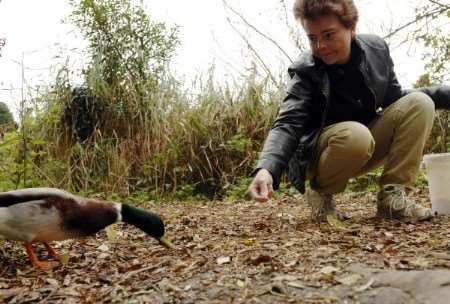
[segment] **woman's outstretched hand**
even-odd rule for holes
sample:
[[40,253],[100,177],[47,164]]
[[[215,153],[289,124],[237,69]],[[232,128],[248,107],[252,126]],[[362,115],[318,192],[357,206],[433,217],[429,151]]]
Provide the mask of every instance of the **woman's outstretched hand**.
[[253,200],[259,202],[265,202],[271,198],[273,193],[273,179],[271,174],[268,170],[264,169],[260,169],[257,173],[250,185],[248,189],[248,192]]

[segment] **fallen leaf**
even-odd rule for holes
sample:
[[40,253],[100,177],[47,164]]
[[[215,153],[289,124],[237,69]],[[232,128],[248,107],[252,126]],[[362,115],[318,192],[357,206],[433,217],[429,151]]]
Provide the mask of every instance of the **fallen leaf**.
[[291,267],[296,265],[297,263],[297,261],[293,260],[295,261],[291,261],[285,264],[284,266],[287,267]]
[[100,253],[97,257],[97,259],[105,259],[110,256],[110,254],[105,252]]
[[335,280],[335,276],[332,274],[322,274],[319,276],[319,280],[329,282],[333,282]]
[[26,290],[25,288],[10,288],[12,289],[0,290],[0,300],[3,298],[7,298],[15,296],[20,294]]
[[47,278],[46,281],[46,282],[55,287],[59,287],[60,284],[59,283],[57,280],[51,278]]
[[346,225],[341,221],[333,214],[327,214],[326,216],[327,222],[331,227],[339,230],[341,229],[345,229],[346,227]]
[[380,251],[386,246],[383,244],[377,244],[374,246],[376,250]]
[[305,285],[298,281],[289,281],[291,282],[287,282],[286,285],[292,287],[299,289],[304,289],[305,287]]
[[325,274],[329,274],[327,275],[333,274],[339,271],[341,269],[331,266],[327,266],[323,267],[320,271],[320,273]]
[[351,286],[357,283],[362,277],[360,274],[351,274],[346,276],[335,278],[335,281],[347,286]]
[[256,230],[263,230],[267,228],[268,228],[267,224],[266,224],[262,222],[258,222],[260,223],[256,223],[253,225]]
[[250,258],[249,260],[249,264],[256,266],[257,266],[263,263],[267,263],[271,262],[272,258],[271,256],[265,255],[261,255],[255,258]]
[[394,236],[394,234],[390,232],[384,232],[384,235],[389,238],[393,238]]
[[71,283],[71,277],[68,275],[67,275],[64,277],[63,286],[69,286]]
[[58,259],[62,265],[67,265],[69,263],[70,257],[70,253],[68,252],[64,252],[66,253],[62,253],[58,255]]
[[438,259],[450,260],[450,254],[446,253],[438,252],[434,252],[436,253],[431,253],[431,256]]
[[252,239],[245,239],[247,240],[242,240],[241,243],[246,246],[258,246],[259,244],[258,240]]
[[427,243],[431,246],[434,247],[438,247],[442,245],[443,241],[440,239],[429,239],[428,241],[427,239]]
[[41,296],[39,292],[32,291],[32,292],[27,295],[27,296],[30,301],[34,301],[40,298]]
[[399,253],[399,249],[398,249],[394,247],[389,247],[387,248],[382,252],[385,253],[392,255],[397,255]]
[[105,228],[105,229],[108,241],[108,242],[112,244],[116,242],[117,237],[117,233],[115,228],[114,225],[110,225]]
[[226,264],[231,262],[231,258],[228,256],[224,256],[217,258],[217,260],[216,260],[218,265],[221,265]]
[[278,275],[270,280],[275,281],[294,281],[298,279],[298,277],[297,276],[287,275]]
[[422,268],[426,268],[429,264],[429,261],[426,259],[422,258],[418,258],[410,261],[409,262],[410,265]]
[[244,288],[246,285],[244,281],[238,279],[236,282],[236,285],[241,288]]
[[103,244],[99,246],[98,245],[97,249],[103,252],[105,252],[109,251],[109,246],[105,244]]

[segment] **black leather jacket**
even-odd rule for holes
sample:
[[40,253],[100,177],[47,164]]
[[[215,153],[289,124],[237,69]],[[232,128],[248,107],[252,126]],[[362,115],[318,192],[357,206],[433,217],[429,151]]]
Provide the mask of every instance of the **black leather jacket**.
[[[300,192],[304,194],[306,171],[308,163],[313,160],[317,140],[325,122],[330,102],[330,84],[324,63],[307,52],[301,56],[288,69],[290,80],[287,87],[287,95],[282,104],[266,140],[258,162],[252,174],[256,174],[259,169],[264,168],[271,172],[274,182],[273,189],[278,189],[282,172],[289,167],[289,179]],[[374,35],[356,35],[355,40],[356,44],[361,50],[361,62],[359,68],[375,103],[374,110],[377,115],[382,115],[384,107],[385,108],[409,92],[402,90],[393,69],[393,64],[388,47],[384,40]],[[422,88],[421,91],[429,95],[433,100],[437,109],[450,109],[450,86],[445,86]]]

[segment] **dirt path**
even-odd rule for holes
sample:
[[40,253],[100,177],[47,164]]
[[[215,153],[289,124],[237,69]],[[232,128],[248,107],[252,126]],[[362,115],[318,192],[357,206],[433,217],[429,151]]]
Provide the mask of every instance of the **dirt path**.
[[[215,202],[156,205],[151,203],[145,206],[163,215],[168,225],[168,231],[174,243],[183,248],[179,251],[168,251],[158,246],[156,242],[132,227],[117,224],[109,233],[103,232],[90,240],[58,242],[55,246],[62,253],[70,253],[69,263],[47,272],[37,271],[31,267],[20,244],[0,240],[0,302],[11,303],[168,303],[422,303],[434,295],[434,303],[450,298],[450,217],[441,216],[430,221],[416,224],[374,219],[375,211],[375,199],[373,194],[343,196],[338,197],[338,208],[354,217],[342,228],[310,223],[308,210],[301,197],[286,199],[265,204],[257,204],[250,202]],[[418,191],[413,196],[427,202],[427,193]]]

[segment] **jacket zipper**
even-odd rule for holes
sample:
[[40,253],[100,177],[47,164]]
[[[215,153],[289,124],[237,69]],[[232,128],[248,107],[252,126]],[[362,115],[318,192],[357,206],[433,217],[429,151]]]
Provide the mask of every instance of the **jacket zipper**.
[[[366,64],[366,59],[364,55],[362,62],[359,66],[359,69],[363,77],[364,82],[367,87],[372,95],[374,102],[374,108],[376,115],[381,116],[382,108],[380,107],[378,107],[377,97],[372,88],[369,84],[367,77],[368,72],[368,68]],[[364,73],[364,69],[367,73],[367,74]]]
[[316,136],[314,139],[313,150],[310,152],[314,155],[312,155],[312,161],[315,162],[315,157],[317,157],[314,152],[317,150],[318,139],[325,125],[326,119],[328,113],[330,101],[330,88],[328,75],[324,71],[324,77],[322,78],[324,83],[324,84],[321,89],[321,92],[325,98],[325,107],[324,112],[322,116],[321,124]]
[[330,101],[330,84],[329,80],[328,75],[325,71],[324,73],[323,80],[323,85],[321,89],[321,92],[325,98],[326,104],[325,102],[325,107],[324,112],[322,116],[321,126],[319,131],[321,132],[325,124],[327,115],[328,113]]

